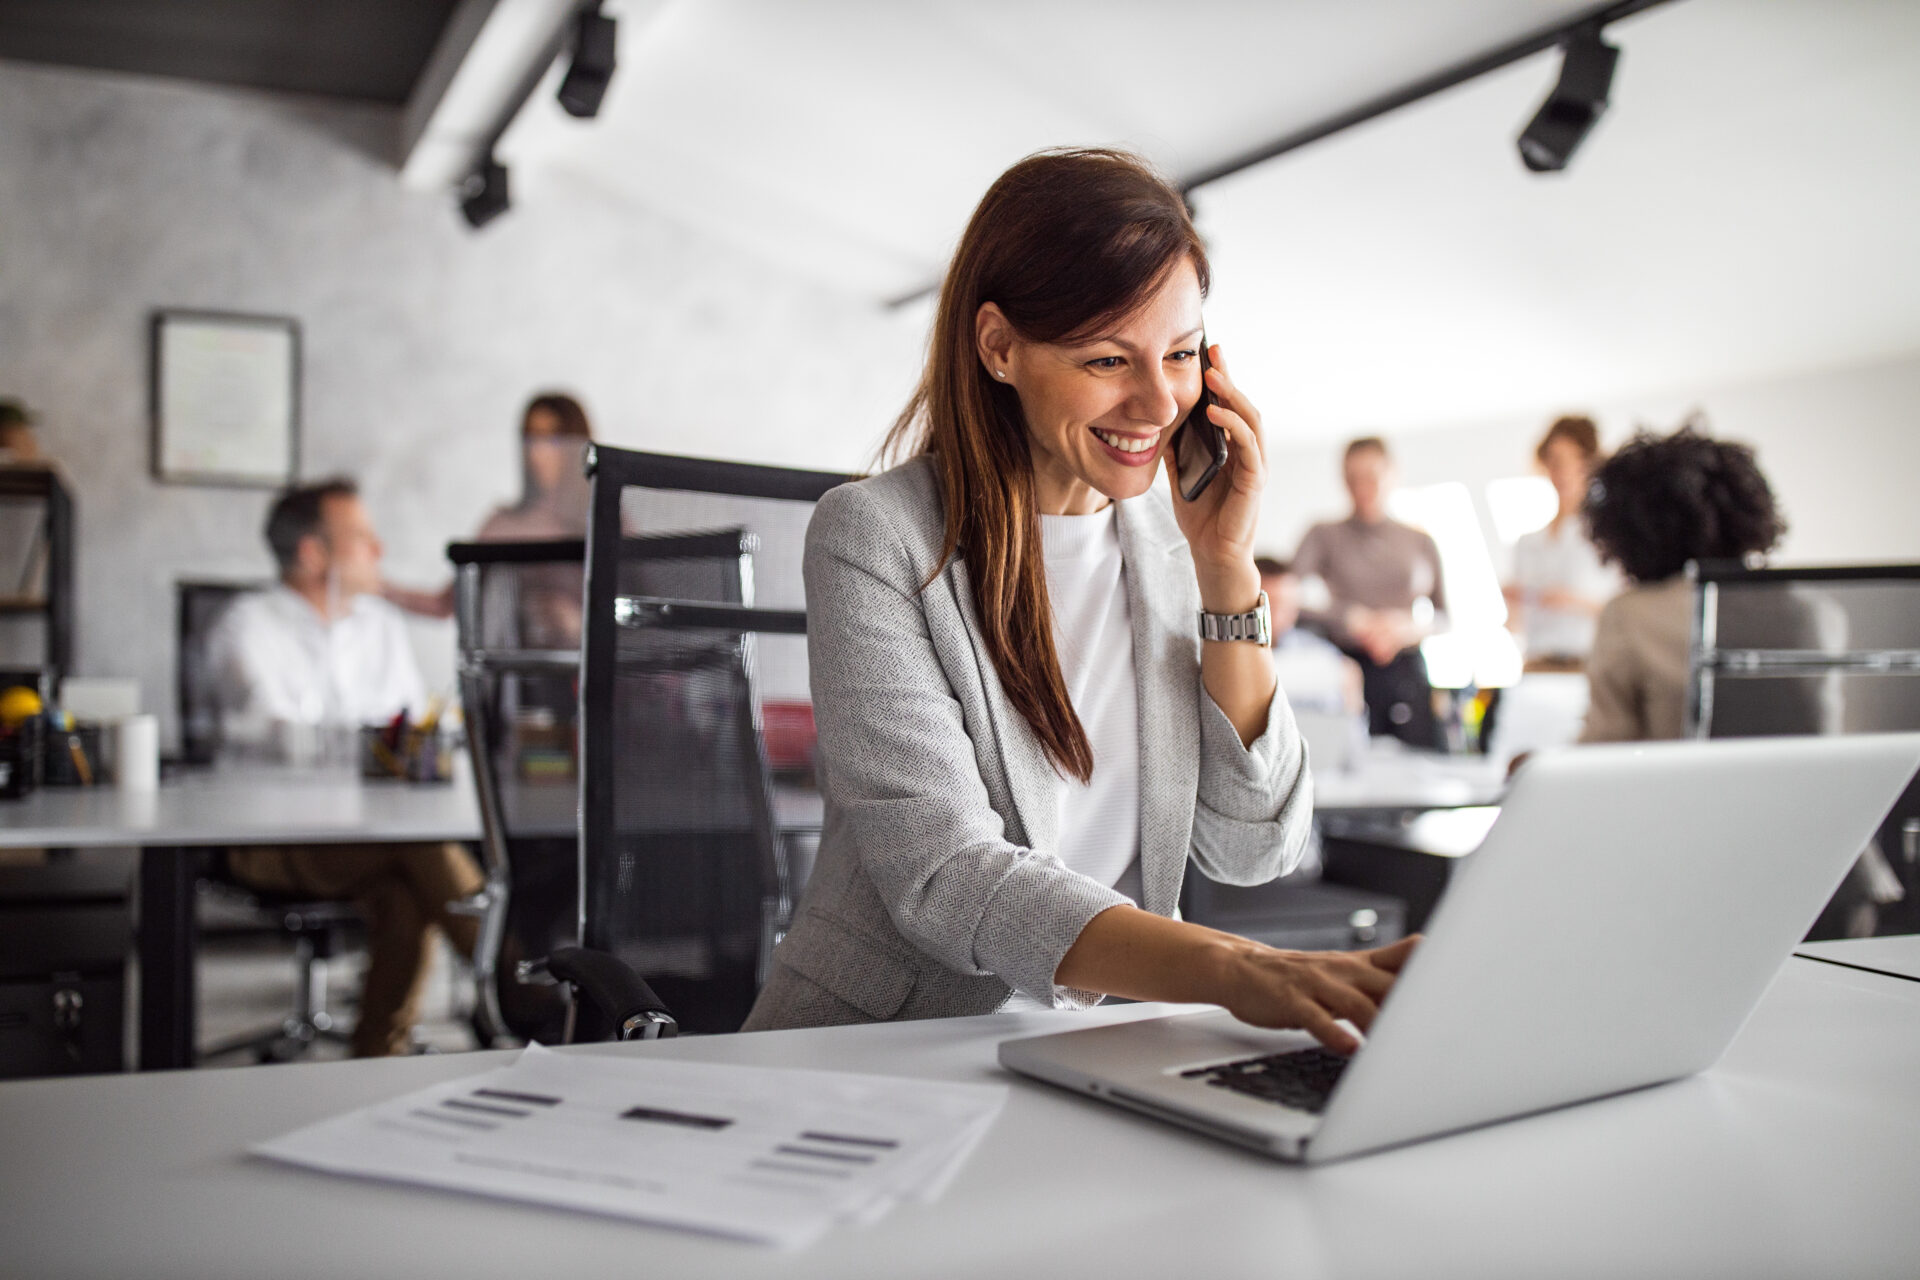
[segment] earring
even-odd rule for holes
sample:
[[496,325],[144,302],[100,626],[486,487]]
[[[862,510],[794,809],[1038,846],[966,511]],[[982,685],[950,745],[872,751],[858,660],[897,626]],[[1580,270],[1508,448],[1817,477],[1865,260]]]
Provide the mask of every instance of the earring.
[[1004,380],[1006,376],[1005,370],[995,370],[995,376]]

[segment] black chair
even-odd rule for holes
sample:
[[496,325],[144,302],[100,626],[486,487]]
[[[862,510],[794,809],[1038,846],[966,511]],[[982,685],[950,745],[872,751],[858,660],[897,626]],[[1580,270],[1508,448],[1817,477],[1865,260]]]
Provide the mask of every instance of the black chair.
[[[245,884],[232,875],[224,849],[208,850],[200,865],[200,893],[245,913],[292,945],[296,975],[293,1005],[279,1023],[216,1043],[198,1052],[202,1059],[247,1052],[262,1061],[282,1061],[298,1056],[319,1039],[345,1043],[347,1038],[328,1006],[327,988],[331,961],[345,949],[345,933],[360,923],[358,911],[349,903],[311,900],[304,896],[267,892]],[[219,750],[220,707],[216,676],[208,664],[207,641],[227,609],[240,597],[266,588],[266,582],[182,580],[176,582],[176,681],[183,759],[190,764],[210,765]]]
[[542,955],[572,938],[577,897],[577,726],[581,591],[585,554],[583,539],[449,544],[447,555],[454,567],[457,667],[467,738],[482,822],[481,859],[487,885],[464,908],[480,920],[473,967],[477,995],[473,1023],[476,1036],[485,1047],[505,1035],[548,1041],[560,1035],[565,1007],[523,984],[498,978],[502,954]]
[[[1920,564],[1759,569],[1732,562],[1705,562],[1688,566],[1695,587],[1688,724],[1693,737],[1721,738],[1792,734],[1870,733],[1920,729]],[[1845,936],[1863,931],[1875,914],[1874,882],[1890,872],[1900,880],[1904,899],[1878,909],[1878,932],[1912,932],[1920,921],[1920,780],[1918,775],[1892,810],[1873,842],[1816,923],[1811,937]]]
[[[800,888],[796,853],[818,829],[818,797],[807,788],[804,747],[796,748],[790,714],[806,697],[804,588],[799,573],[806,526],[815,500],[847,476],[595,448],[589,456],[594,501],[587,550],[586,625],[581,693],[580,949],[561,950],[523,971],[567,983],[581,997],[574,1037],[658,1035],[664,1026],[714,1032],[736,1030],[749,1009]],[[764,728],[769,703],[782,711],[772,751]]]
[[[585,541],[570,539],[450,544],[447,555],[455,567],[455,610],[461,693],[483,827],[482,857],[489,886],[479,898],[481,925],[475,968],[480,992],[474,1028],[486,1044],[503,1034],[546,1041],[566,1036],[567,1004],[547,997],[544,988],[494,976],[502,956],[547,956],[578,938],[578,717]],[[657,596],[739,603],[750,581],[752,538],[742,529],[695,535],[637,539],[629,554],[643,562],[644,591]]]

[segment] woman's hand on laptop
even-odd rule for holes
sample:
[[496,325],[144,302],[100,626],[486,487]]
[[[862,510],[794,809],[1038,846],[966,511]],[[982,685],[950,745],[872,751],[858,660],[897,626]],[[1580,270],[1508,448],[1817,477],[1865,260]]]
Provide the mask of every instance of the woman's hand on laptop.
[[1055,981],[1064,986],[1141,1000],[1218,1004],[1248,1024],[1275,1029],[1304,1029],[1332,1050],[1349,1054],[1359,1048],[1357,1040],[1337,1023],[1344,1018],[1365,1032],[1418,939],[1417,935],[1386,947],[1357,952],[1309,952],[1282,950],[1190,922],[1171,920],[1122,903],[1098,914],[1087,924],[1056,970]]
[[1276,1029],[1303,1029],[1335,1052],[1351,1054],[1360,1047],[1357,1039],[1338,1024],[1342,1018],[1366,1033],[1404,963],[1421,940],[1417,934],[1380,949],[1350,952],[1308,952],[1281,950],[1245,940],[1230,950],[1219,1003],[1237,1018],[1252,1025]]

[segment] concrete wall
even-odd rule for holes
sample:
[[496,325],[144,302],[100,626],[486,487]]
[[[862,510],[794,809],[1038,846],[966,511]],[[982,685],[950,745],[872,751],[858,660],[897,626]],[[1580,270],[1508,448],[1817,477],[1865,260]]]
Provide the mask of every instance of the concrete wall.
[[[920,358],[921,328],[645,213],[614,205],[591,188],[520,174],[515,209],[477,235],[460,223],[449,198],[400,191],[388,160],[395,118],[386,110],[0,62],[0,395],[18,395],[43,414],[42,443],[69,473],[79,502],[79,673],[138,676],[149,708],[172,713],[172,582],[179,576],[266,576],[271,569],[258,532],[269,495],[259,491],[157,484],[149,475],[148,321],[154,307],[197,307],[296,316],[304,338],[302,474],[356,474],[388,544],[392,576],[430,586],[446,577],[440,550],[518,490],[516,416],[528,393],[551,385],[579,393],[608,442],[677,453],[832,468],[860,466],[906,394]],[[431,684],[451,680],[451,629],[432,623],[414,637]]]
[[[1591,411],[1609,448],[1625,440],[1640,425],[1668,431],[1693,408],[1703,409],[1716,436],[1751,443],[1791,522],[1774,563],[1803,564],[1881,561],[1920,562],[1920,506],[1915,487],[1920,474],[1920,353],[1889,361],[1738,386],[1712,387],[1595,405],[1544,405],[1530,416],[1392,434],[1403,483],[1414,485],[1464,480],[1473,496],[1498,564],[1505,565],[1484,501],[1487,481],[1530,473],[1533,448],[1548,422],[1560,411]],[[1269,426],[1272,473],[1263,527],[1264,543],[1281,552],[1289,552],[1311,522],[1344,514],[1348,504],[1338,476],[1343,441],[1288,445],[1282,424]]]

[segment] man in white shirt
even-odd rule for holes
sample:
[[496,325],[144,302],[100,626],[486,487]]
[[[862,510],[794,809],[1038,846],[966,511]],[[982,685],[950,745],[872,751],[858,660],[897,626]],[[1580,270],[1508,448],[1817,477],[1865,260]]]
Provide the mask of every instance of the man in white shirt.
[[[382,546],[352,482],[335,480],[288,490],[273,504],[264,532],[281,570],[279,586],[235,602],[209,638],[209,664],[220,689],[224,737],[229,741],[284,748],[332,729],[344,736],[364,724],[383,724],[404,711],[418,716],[424,709],[422,681],[398,611],[379,597]],[[269,846],[231,850],[229,861],[236,878],[262,890],[357,902],[367,921],[369,962],[351,1048],[357,1057],[407,1052],[428,965],[431,930],[437,925],[463,954],[472,955],[478,921],[448,912],[448,903],[476,894],[484,880],[468,853],[456,844],[385,844],[377,845]]]

